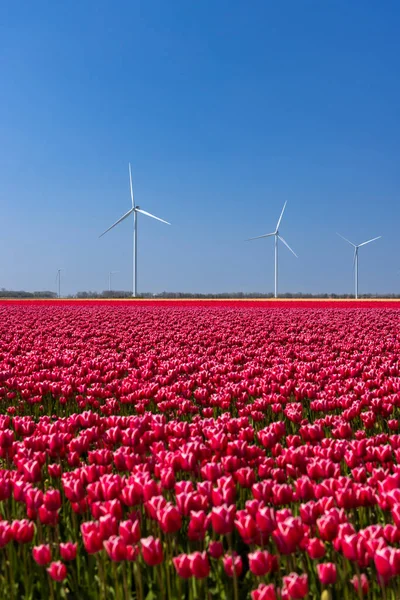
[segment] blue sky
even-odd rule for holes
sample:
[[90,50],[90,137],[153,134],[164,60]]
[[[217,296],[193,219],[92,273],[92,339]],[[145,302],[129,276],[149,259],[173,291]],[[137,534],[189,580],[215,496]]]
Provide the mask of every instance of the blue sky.
[[55,3],[39,1],[2,4],[0,24],[0,205],[1,209],[0,262],[0,288],[33,290],[55,289],[56,270],[64,267],[62,292],[107,289],[108,271],[117,270],[113,288],[132,288],[132,223],[129,219],[99,240],[99,234],[130,208],[128,161],[132,163],[136,199],[141,207],[173,223],[170,227],[144,217],[139,222],[139,291],[159,292],[164,290],[210,292],[273,291],[273,243],[270,239],[244,243],[245,238],[273,231],[284,201],[289,201],[280,231],[299,256],[297,261],[283,246],[280,251],[280,292],[353,292],[352,249],[335,234],[336,230],[357,243],[381,234],[384,238],[360,250],[360,292],[400,292],[399,228],[400,156],[400,81],[398,72],[400,8],[397,2],[323,1],[188,2],[184,0]]

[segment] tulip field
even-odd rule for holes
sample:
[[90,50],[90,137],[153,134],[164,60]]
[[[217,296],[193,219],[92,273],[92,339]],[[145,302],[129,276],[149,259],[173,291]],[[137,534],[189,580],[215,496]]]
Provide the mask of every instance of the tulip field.
[[201,600],[400,599],[400,310],[395,303],[207,302],[53,302],[0,302],[0,597],[9,600]]

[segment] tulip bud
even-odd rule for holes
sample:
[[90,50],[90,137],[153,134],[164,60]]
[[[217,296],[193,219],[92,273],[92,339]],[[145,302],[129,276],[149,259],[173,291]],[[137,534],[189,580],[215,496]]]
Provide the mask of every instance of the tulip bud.
[[236,552],[231,553],[233,554],[225,555],[223,559],[223,563],[225,572],[229,577],[239,577],[243,569],[243,565],[242,558],[238,556]]
[[267,551],[263,551],[259,550],[248,554],[250,571],[255,575],[260,577],[266,575],[271,569],[271,554]]
[[173,563],[179,577],[185,579],[189,579],[192,575],[191,565],[189,555],[185,554],[181,554],[173,558]]
[[55,561],[57,562],[52,562],[47,570],[47,573],[48,571],[50,577],[54,580],[60,582],[66,579],[67,575],[67,569],[65,565],[60,561]]
[[208,577],[210,570],[210,566],[206,552],[192,552],[188,557],[190,562],[190,566],[192,573],[193,577],[200,579]]
[[222,556],[224,552],[223,545],[221,542],[215,541],[211,541],[209,544],[208,551],[210,555],[213,559],[218,559]]
[[56,489],[49,488],[44,495],[43,499],[45,507],[50,511],[57,511],[61,506],[61,499],[60,490]]
[[65,561],[70,561],[75,559],[76,558],[77,550],[77,543],[68,542],[66,543],[60,543],[59,547],[60,551],[61,558]]
[[337,574],[336,565],[333,563],[323,563],[317,565],[318,576],[320,580],[323,585],[327,585],[334,584],[337,578]]
[[141,543],[142,555],[145,562],[150,566],[155,566],[159,564],[163,561],[163,551],[162,544],[160,539],[156,539],[152,536],[141,539]]
[[39,566],[44,566],[51,562],[51,553],[50,546],[43,544],[44,545],[35,546],[32,550],[32,554],[35,561]]

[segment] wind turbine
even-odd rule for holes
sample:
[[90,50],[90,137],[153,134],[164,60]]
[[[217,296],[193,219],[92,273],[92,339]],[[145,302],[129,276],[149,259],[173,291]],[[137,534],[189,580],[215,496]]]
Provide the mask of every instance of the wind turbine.
[[55,279],[56,283],[58,279],[58,297],[60,300],[61,296],[60,294],[61,278],[61,271],[65,270],[63,269],[59,269],[57,270],[56,281]]
[[117,273],[120,271],[110,271],[109,274],[109,291],[111,291],[111,279],[112,275]]
[[278,240],[280,240],[290,251],[297,259],[298,257],[279,233],[279,228],[286,206],[287,202],[285,202],[274,232],[259,236],[251,238],[245,241],[248,241],[275,236],[274,237],[274,247],[275,269],[275,290],[274,295],[276,299],[278,296]]
[[98,237],[101,237],[121,222],[127,218],[133,213],[134,217],[133,251],[133,297],[137,297],[137,217],[138,213],[139,213],[157,220],[169,225],[170,223],[142,209],[138,206],[136,206],[133,191],[131,171],[131,166],[129,162],[130,189],[132,204],[132,208],[119,219],[111,226]]
[[358,252],[359,248],[368,244],[381,238],[383,236],[379,236],[371,239],[360,244],[356,245],[347,239],[343,236],[337,232],[337,235],[343,239],[353,247],[354,247],[354,252],[353,267],[355,270],[355,299],[358,299]]

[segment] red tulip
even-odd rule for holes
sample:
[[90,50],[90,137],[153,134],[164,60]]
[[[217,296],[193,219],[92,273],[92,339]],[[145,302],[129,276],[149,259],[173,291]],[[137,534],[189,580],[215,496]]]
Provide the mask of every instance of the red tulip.
[[190,564],[191,572],[194,577],[199,579],[203,578],[208,577],[210,571],[210,567],[208,559],[206,552],[193,552],[188,556]]
[[225,535],[232,532],[233,530],[235,515],[236,510],[234,505],[229,506],[225,505],[221,505],[212,509],[211,516],[212,527],[216,533],[221,535]]
[[326,551],[324,543],[320,539],[316,538],[309,539],[306,547],[308,555],[314,560],[322,558],[325,554]]
[[249,564],[250,571],[257,576],[263,576],[268,573],[271,569],[271,554],[267,551],[260,551],[260,550],[248,554]]
[[185,579],[190,578],[192,575],[191,562],[188,554],[181,554],[173,558],[173,563],[177,572],[178,576]]
[[141,537],[140,524],[138,520],[133,521],[129,520],[119,522],[119,535],[122,537],[126,544],[134,544],[138,543]]
[[55,561],[57,562],[52,562],[48,568],[47,567],[47,571],[52,579],[58,582],[64,581],[66,579],[67,575],[67,569],[65,565],[60,561]]
[[33,558],[38,565],[44,566],[51,562],[51,553],[50,546],[43,544],[44,545],[35,546],[32,551]]
[[257,589],[251,592],[251,596],[252,600],[277,600],[277,595],[276,597],[275,589],[273,584],[260,584]]
[[292,573],[287,576],[283,576],[283,581],[289,597],[292,600],[300,600],[305,597],[308,593],[308,578],[306,574],[300,575],[296,573]]
[[65,543],[60,543],[59,547],[60,551],[61,558],[65,561],[70,561],[75,559],[76,558],[77,550],[77,543],[67,542]]
[[181,528],[182,524],[182,520],[181,515],[177,507],[169,503],[164,507],[158,510],[157,516],[162,530],[166,533],[176,533]]
[[233,576],[240,577],[243,567],[242,558],[235,553],[237,552],[233,552],[233,554],[225,555],[223,559],[223,563],[225,572],[229,577],[235,577]]
[[43,499],[45,507],[49,511],[57,511],[61,506],[61,497],[59,489],[53,489],[49,488],[44,495]]
[[323,563],[317,565],[318,576],[320,580],[323,585],[327,585],[334,584],[337,578],[337,574],[336,565],[333,563]]
[[378,573],[384,580],[386,580],[395,575],[397,570],[396,566],[396,556],[395,552],[393,548],[387,546],[375,552],[374,559],[375,566]]
[[115,562],[120,562],[127,559],[127,549],[125,541],[121,537],[113,535],[109,539],[104,541],[103,544],[106,551],[111,560]]
[[361,590],[363,595],[365,596],[368,594],[369,588],[369,582],[366,575],[362,573],[359,578],[356,574],[351,580],[351,582],[357,593],[359,591],[360,585],[360,581],[361,583]]
[[338,532],[339,523],[337,518],[332,515],[325,515],[320,518],[317,521],[318,530],[321,537],[323,541],[332,541],[336,536]]
[[155,566],[159,564],[163,561],[163,553],[162,544],[160,539],[156,539],[152,536],[141,539],[141,544],[143,560],[150,566]]
[[0,520],[0,548],[2,548],[8,544],[13,538],[13,535],[12,530],[10,524],[6,521],[2,520],[1,522]]
[[61,465],[56,463],[53,463],[48,465],[48,472],[51,478],[60,478],[62,473]]
[[89,554],[94,554],[102,550],[103,546],[103,538],[100,533],[100,527],[98,522],[92,522],[88,521],[81,524],[81,530],[84,547]]
[[223,554],[224,552],[223,545],[221,542],[215,541],[211,541],[209,544],[208,551],[211,557],[215,559],[219,559]]
[[275,513],[273,509],[268,507],[263,507],[258,510],[256,517],[256,523],[261,532],[267,534],[271,534],[275,530],[276,526],[276,522]]
[[19,520],[12,521],[11,528],[14,540],[19,543],[28,543],[32,541],[34,534],[35,530],[34,525],[32,522],[25,519]]

